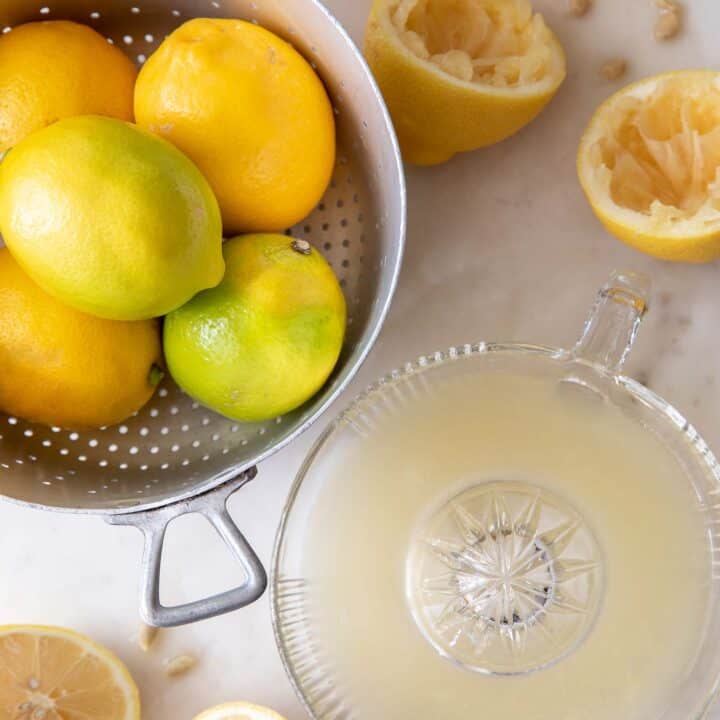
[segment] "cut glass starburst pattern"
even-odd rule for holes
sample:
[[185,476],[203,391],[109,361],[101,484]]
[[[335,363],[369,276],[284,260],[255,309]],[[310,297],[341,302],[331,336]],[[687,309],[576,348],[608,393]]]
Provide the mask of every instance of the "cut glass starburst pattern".
[[473,485],[442,506],[416,533],[408,559],[408,594],[413,615],[424,635],[442,655],[472,670],[501,674],[518,674],[537,670],[567,655],[582,642],[592,628],[602,596],[602,565],[598,544],[579,514],[565,500],[540,487],[520,482],[494,482]]

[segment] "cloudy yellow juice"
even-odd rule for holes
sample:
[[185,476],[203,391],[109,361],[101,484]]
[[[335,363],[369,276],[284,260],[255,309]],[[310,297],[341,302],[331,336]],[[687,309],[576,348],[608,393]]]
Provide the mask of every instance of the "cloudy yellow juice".
[[306,612],[318,642],[313,651],[335,689],[357,720],[520,720],[656,720],[695,661],[706,625],[710,579],[710,544],[699,501],[678,460],[662,442],[616,406],[584,390],[559,383],[558,378],[494,372],[449,378],[432,385],[420,379],[387,393],[388,401],[356,416],[335,451],[317,459],[312,471],[323,478],[307,523],[302,557]]

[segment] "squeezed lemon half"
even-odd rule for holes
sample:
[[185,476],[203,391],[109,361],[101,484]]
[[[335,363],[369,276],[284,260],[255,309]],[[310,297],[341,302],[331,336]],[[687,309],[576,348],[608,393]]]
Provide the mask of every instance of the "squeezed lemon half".
[[703,262],[720,256],[720,73],[712,71],[678,71],[647,78],[623,88],[598,108],[582,138],[577,158],[578,176],[593,210],[609,231],[627,244],[656,257],[674,261]]
[[284,720],[284,718],[275,712],[267,708],[243,702],[231,702],[211,708],[197,716],[194,720]]
[[445,161],[458,152],[472,150],[498,142],[515,133],[535,117],[555,93],[565,77],[565,57],[559,42],[540,14],[534,12],[528,0],[375,0],[366,32],[365,52],[391,113],[406,160],[415,164],[430,165]]
[[126,668],[114,654],[86,637],[63,628],[40,626],[2,626],[0,630],[0,717],[15,720],[121,720],[140,720],[140,702],[137,688]]

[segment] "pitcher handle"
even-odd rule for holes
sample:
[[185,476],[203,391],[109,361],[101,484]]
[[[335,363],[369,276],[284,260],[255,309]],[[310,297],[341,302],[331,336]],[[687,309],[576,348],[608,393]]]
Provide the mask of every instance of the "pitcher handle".
[[648,308],[648,299],[650,288],[650,278],[645,274],[628,271],[615,271],[605,285],[600,289],[593,307],[586,321],[581,335],[571,352],[573,359],[583,361],[604,368],[614,374],[619,374],[632,347],[642,320]]

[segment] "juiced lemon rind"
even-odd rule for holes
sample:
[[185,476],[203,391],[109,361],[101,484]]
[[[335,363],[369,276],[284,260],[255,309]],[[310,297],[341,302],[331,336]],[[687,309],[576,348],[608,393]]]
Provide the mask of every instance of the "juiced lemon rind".
[[594,211],[610,232],[625,242],[649,254],[665,259],[692,262],[704,262],[720,255],[720,73],[712,71],[680,71],[647,78],[624,88],[600,105],[582,138],[577,161],[580,181]]

